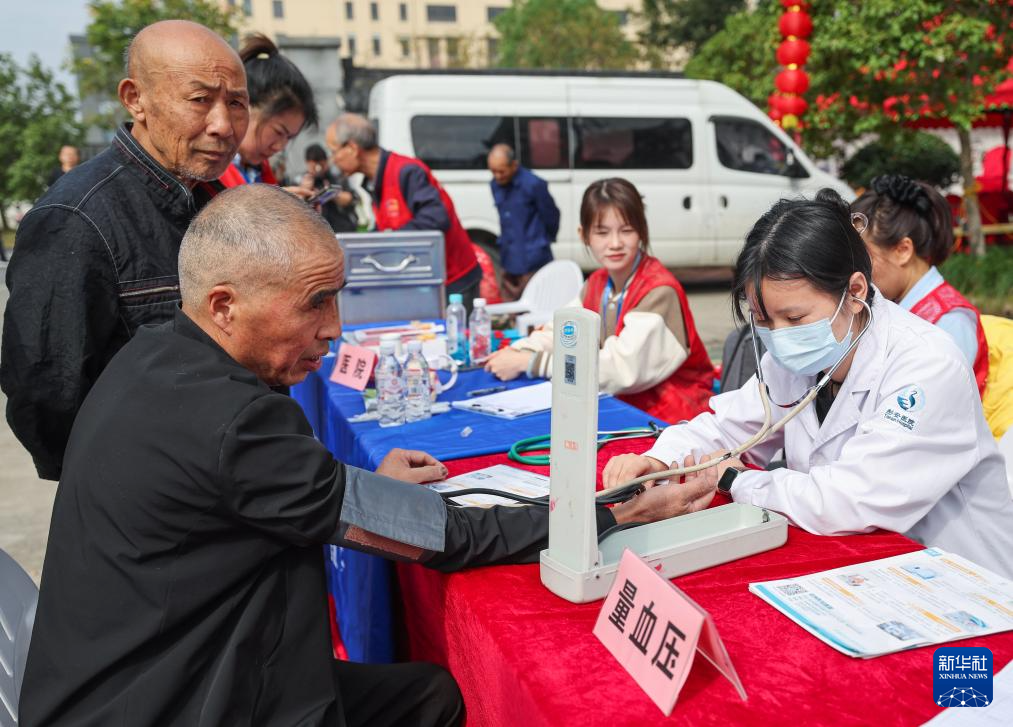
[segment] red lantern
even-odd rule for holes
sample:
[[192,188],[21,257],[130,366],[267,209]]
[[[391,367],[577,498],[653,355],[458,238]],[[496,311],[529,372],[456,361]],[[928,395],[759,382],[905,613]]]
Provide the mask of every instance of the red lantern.
[[795,65],[800,66],[804,64],[807,60],[811,50],[810,44],[806,40],[797,39],[793,40],[786,40],[781,43],[777,50],[776,57],[779,64],[785,66]]
[[788,94],[802,94],[809,88],[809,78],[805,71],[798,69],[787,69],[779,72],[775,79],[775,86],[782,92]]
[[790,114],[796,116],[800,116],[804,114],[808,107],[807,103],[801,96],[786,96],[781,99],[780,107],[781,111],[786,115]]
[[768,113],[769,118],[775,122],[779,122],[783,118],[784,114],[780,110],[776,108],[772,108]]
[[779,29],[783,37],[793,36],[800,38],[804,38],[810,35],[813,27],[811,18],[805,11],[790,11],[783,14],[779,21]]
[[781,0],[782,6],[789,10],[794,7],[798,7],[803,10],[809,10],[809,3],[796,0]]

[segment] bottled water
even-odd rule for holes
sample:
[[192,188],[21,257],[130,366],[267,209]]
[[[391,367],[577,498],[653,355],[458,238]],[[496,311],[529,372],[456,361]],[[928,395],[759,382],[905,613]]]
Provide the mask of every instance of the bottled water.
[[446,312],[446,323],[448,354],[461,364],[468,364],[468,348],[466,336],[467,321],[466,310],[462,302],[462,295],[454,293],[449,296],[450,303]]
[[377,391],[377,401],[380,427],[387,427],[398,426],[405,423],[405,406],[403,394],[404,387],[402,369],[395,355],[395,343],[388,340],[380,343],[380,356],[375,375]]
[[428,365],[422,353],[422,343],[416,340],[408,343],[408,356],[404,366],[404,376],[406,393],[405,400],[405,421],[410,422],[423,420],[431,418],[431,386]]
[[480,365],[490,354],[491,322],[489,314],[486,308],[486,302],[484,298],[474,298],[474,307],[469,321],[470,361],[471,365]]

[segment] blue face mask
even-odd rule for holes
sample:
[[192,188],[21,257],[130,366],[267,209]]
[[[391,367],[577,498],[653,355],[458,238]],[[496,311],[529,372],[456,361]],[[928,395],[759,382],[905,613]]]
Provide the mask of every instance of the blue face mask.
[[837,341],[832,330],[832,323],[840,312],[847,295],[846,292],[833,316],[806,325],[786,327],[774,330],[753,325],[760,340],[778,363],[790,371],[799,375],[813,375],[834,365],[844,356],[852,341],[852,332],[850,328],[842,341]]

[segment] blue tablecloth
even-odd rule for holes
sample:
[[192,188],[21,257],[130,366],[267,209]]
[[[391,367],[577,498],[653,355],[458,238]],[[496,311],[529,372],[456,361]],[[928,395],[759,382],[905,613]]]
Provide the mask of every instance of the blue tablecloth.
[[[391,448],[398,447],[425,450],[442,461],[507,451],[513,442],[526,437],[548,434],[550,430],[550,412],[545,412],[514,420],[509,420],[455,409],[422,422],[413,422],[400,427],[382,428],[375,422],[351,424],[348,419],[364,410],[361,393],[330,382],[329,375],[336,359],[331,355],[324,359],[321,369],[293,388],[291,394],[302,406],[318,438],[339,459],[347,464],[373,470]],[[334,598],[342,638],[351,660],[377,663],[393,662],[390,584],[392,573],[388,561],[347,549],[331,547],[328,560],[328,584]],[[648,414],[612,397],[606,397],[599,402],[599,430],[645,426],[652,418]],[[455,387],[440,396],[439,401],[452,401],[468,397],[466,392],[500,384],[492,375],[480,370],[461,372]],[[524,378],[505,384],[510,388],[530,385],[536,382]],[[469,436],[460,436],[466,426],[472,430]]]

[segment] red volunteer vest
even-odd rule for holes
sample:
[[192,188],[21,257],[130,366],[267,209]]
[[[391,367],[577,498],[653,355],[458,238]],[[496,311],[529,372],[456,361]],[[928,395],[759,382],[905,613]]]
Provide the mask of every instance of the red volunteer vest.
[[979,391],[979,395],[983,395],[989,367],[987,342],[985,336],[979,313],[975,307],[968,301],[950,284],[943,282],[912,307],[910,312],[935,325],[943,315],[957,308],[966,308],[974,312],[976,320],[977,353],[973,366],[973,370]]
[[[687,335],[688,357],[668,379],[645,391],[617,396],[622,400],[670,423],[691,419],[698,414],[708,410],[709,399],[713,394],[713,380],[714,368],[698,335],[684,290],[674,276],[656,258],[644,256],[625,294],[616,328],[617,336],[623,329],[626,312],[634,309],[648,292],[660,286],[671,287],[678,296]],[[583,303],[584,307],[600,314],[601,297],[608,280],[607,270],[599,269],[590,275]]]
[[[230,188],[242,185],[247,183],[246,179],[234,163],[229,165],[225,172],[218,180],[225,188]],[[265,160],[261,165],[262,183],[278,185],[278,181],[274,175],[269,163]]]
[[450,227],[445,233],[446,283],[451,283],[463,277],[478,265],[471,240],[459,221],[452,200],[432,174],[431,170],[419,160],[388,151],[379,198],[374,200],[373,206],[377,230],[398,230],[414,217],[400,187],[400,172],[406,165],[417,165],[423,170],[431,184],[438,190],[441,200],[450,220]]

